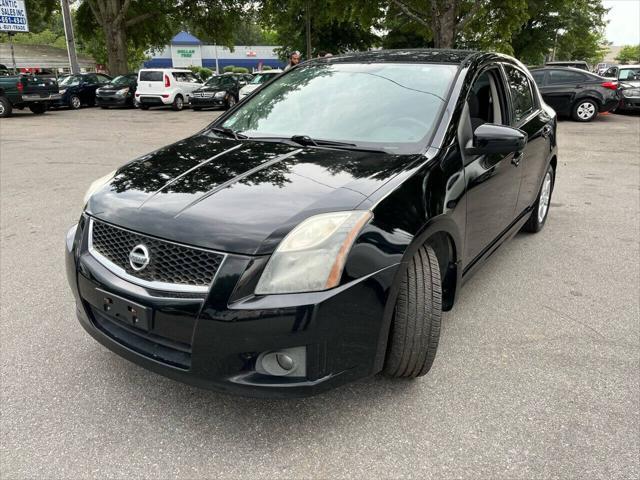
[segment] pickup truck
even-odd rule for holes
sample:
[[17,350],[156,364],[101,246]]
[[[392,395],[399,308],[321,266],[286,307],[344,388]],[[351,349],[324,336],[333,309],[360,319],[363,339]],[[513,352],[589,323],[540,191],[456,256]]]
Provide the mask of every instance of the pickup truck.
[[27,106],[34,114],[43,114],[48,108],[49,102],[61,99],[58,86],[56,79],[40,77],[36,75],[19,74],[21,75],[0,76],[0,118],[7,117],[11,115],[13,108],[22,109]]

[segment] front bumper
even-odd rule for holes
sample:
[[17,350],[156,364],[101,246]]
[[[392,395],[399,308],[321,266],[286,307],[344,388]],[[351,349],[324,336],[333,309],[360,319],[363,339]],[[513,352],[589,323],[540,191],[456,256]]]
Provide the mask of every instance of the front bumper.
[[618,106],[618,110],[627,111],[640,111],[640,97],[623,97],[620,101]]
[[132,105],[133,103],[132,98],[125,96],[117,96],[113,95],[109,96],[104,96],[96,95],[96,104],[99,106],[123,106]]
[[[83,221],[67,235],[66,256],[67,277],[76,301],[76,311],[78,319],[87,332],[112,351],[148,369],[179,381],[214,390],[251,396],[280,398],[311,395],[353,380],[378,373],[381,363],[381,336],[387,334],[383,318],[387,296],[397,268],[395,264],[374,274],[329,291],[301,294],[261,296],[245,296],[237,300],[231,300],[244,272],[261,262],[245,256],[228,255],[216,276],[209,292],[201,296],[169,295],[133,284],[117,276],[96,260],[86,249],[88,221]],[[277,376],[260,373],[256,366],[260,353],[303,347],[306,351],[305,376]],[[148,330],[142,331],[111,318],[100,309],[103,295],[112,295],[153,311]]]
[[191,106],[196,107],[200,107],[204,108],[209,107],[223,107],[227,105],[227,101],[225,97],[219,98],[209,97],[205,97],[201,98],[192,96],[190,100]]

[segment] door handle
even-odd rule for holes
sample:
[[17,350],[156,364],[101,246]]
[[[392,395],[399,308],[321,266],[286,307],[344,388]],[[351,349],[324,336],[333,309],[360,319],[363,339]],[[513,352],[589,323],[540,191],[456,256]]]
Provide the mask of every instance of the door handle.
[[520,162],[524,156],[524,152],[520,151],[521,152],[516,152],[512,158],[511,162],[514,166],[518,167],[520,163]]

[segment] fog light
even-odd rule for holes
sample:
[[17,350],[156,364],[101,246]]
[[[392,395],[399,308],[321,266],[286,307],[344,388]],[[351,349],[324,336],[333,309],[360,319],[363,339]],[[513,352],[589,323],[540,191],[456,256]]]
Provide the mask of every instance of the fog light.
[[291,376],[302,377],[306,376],[306,347],[295,347],[276,351],[263,352],[259,355],[256,361],[256,372],[274,376]]

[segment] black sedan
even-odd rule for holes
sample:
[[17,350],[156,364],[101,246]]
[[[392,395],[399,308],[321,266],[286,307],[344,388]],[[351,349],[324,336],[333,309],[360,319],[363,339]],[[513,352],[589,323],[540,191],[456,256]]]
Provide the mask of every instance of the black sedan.
[[85,73],[70,75],[62,79],[59,83],[61,98],[58,102],[51,105],[57,107],[65,106],[74,109],[79,109],[84,105],[91,106],[95,106],[95,93],[97,89],[109,83],[112,79],[107,75],[96,73]]
[[597,117],[598,113],[609,112],[617,107],[621,99],[618,82],[610,80],[589,72],[573,68],[551,67],[530,70],[532,75],[538,86],[545,102],[554,109],[559,115],[568,116],[577,121],[584,122],[591,121]]
[[68,232],[66,243],[67,273],[80,323],[96,340],[123,357],[169,377],[208,388],[250,395],[283,397],[310,394],[383,371],[391,377],[418,377],[432,368],[439,339],[442,311],[451,310],[463,283],[503,243],[521,230],[539,232],[547,220],[557,167],[555,112],[544,103],[526,67],[508,56],[465,51],[409,50],[368,52],[313,60],[290,69],[195,135],[134,160],[91,185],[79,223]]
[[190,101],[191,105],[194,110],[200,110],[204,108],[220,108],[229,109],[238,102],[240,89],[247,84],[249,75],[243,74],[224,74],[212,76],[203,86],[192,93]]
[[98,106],[105,109],[111,106],[129,107],[133,107],[135,103],[135,94],[137,86],[137,73],[118,76],[105,85],[96,90],[96,102]]

